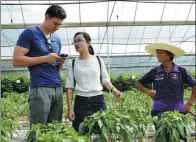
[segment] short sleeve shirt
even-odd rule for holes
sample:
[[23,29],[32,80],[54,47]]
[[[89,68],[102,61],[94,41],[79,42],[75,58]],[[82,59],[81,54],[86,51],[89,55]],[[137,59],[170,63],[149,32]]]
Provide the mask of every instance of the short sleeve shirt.
[[[189,73],[186,69],[177,65],[173,63],[173,67],[172,71],[168,73],[164,71],[162,65],[151,70],[141,78],[137,81],[140,82],[142,84],[149,83],[153,83],[154,87],[156,91],[156,97],[152,109],[155,110],[167,111],[176,110],[183,112],[185,112],[184,103],[184,89],[183,84],[185,83],[192,87],[195,85],[196,85],[196,81],[195,80]],[[184,70],[185,71],[184,75],[180,69],[180,68]]]
[[[52,52],[59,54],[61,50],[61,44],[60,40],[55,34],[51,34],[50,41],[51,39],[51,46],[52,50],[49,49],[49,45],[48,45],[46,36],[45,36],[39,28],[39,27],[35,26],[37,27],[31,27],[24,30],[19,37],[19,38],[17,41],[16,45],[23,48],[29,49],[29,52],[25,55],[31,57],[36,57],[45,56],[51,53]],[[56,64],[42,63],[43,64],[39,64],[31,66],[28,67],[30,74],[31,79],[30,86],[31,88],[40,87],[59,87],[61,86],[61,82],[59,70],[57,65]]]

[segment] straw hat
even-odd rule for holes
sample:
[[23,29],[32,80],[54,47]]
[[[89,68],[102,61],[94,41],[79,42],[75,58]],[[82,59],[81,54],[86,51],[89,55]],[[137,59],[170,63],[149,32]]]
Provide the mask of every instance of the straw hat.
[[145,47],[145,50],[150,54],[154,56],[157,56],[156,51],[158,49],[165,50],[170,52],[174,54],[174,58],[177,58],[183,55],[185,55],[185,51],[172,45],[165,43],[153,43],[148,45]]

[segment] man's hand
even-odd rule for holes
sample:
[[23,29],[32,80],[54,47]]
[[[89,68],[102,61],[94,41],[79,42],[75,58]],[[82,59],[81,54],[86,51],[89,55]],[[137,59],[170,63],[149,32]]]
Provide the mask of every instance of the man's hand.
[[57,60],[56,64],[59,66],[61,66],[65,63],[66,57],[61,57],[61,59],[59,60]]
[[155,92],[150,91],[146,94],[149,96],[154,100],[155,100],[156,94]]
[[46,58],[46,62],[50,64],[52,64],[59,60],[61,60],[62,57],[60,57],[55,53],[51,53],[47,55]]
[[63,66],[65,62],[66,58],[67,57],[61,57],[61,59],[56,62],[56,64],[58,68],[59,69],[63,69]]
[[187,112],[189,112],[190,111],[193,104],[192,104],[188,102],[187,102],[185,106],[186,113]]

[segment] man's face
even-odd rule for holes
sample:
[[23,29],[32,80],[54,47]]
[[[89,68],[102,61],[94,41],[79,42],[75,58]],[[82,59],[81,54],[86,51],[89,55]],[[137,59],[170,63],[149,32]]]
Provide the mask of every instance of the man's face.
[[58,30],[61,25],[63,24],[63,20],[56,17],[52,18],[50,18],[47,14],[46,16],[46,28],[49,32],[53,33]]
[[162,63],[166,61],[169,61],[170,59],[170,58],[166,51],[164,50],[158,49],[156,50],[158,61]]

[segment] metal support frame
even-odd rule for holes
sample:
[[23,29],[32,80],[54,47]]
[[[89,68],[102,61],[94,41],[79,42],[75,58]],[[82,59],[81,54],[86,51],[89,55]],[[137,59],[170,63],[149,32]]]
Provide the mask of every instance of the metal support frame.
[[[195,25],[195,21],[161,21],[163,22],[157,21],[147,21],[131,22],[125,21],[123,22],[91,22],[73,23],[65,23],[60,27],[62,28],[66,28],[83,27],[107,27],[105,26],[111,27],[116,26],[114,27],[123,26],[164,26],[181,25]],[[26,24],[22,23],[20,24],[1,24],[1,29],[24,29],[28,27],[35,26],[37,26],[41,24],[42,23],[30,23]]]
[[[143,57],[155,57],[148,54],[149,55],[138,55],[137,53],[139,52],[129,52],[125,55],[119,55],[119,53],[112,53],[114,54],[110,55],[110,58],[115,58],[130,57],[140,57],[138,58]],[[12,56],[0,56],[2,57],[1,61],[11,61],[12,60]],[[67,59],[72,59],[78,57],[77,55],[72,55],[74,56],[68,56]],[[196,54],[195,53],[191,54],[190,53],[183,56],[196,56]],[[104,58],[108,58],[108,55],[104,55],[100,54],[100,57]],[[4,58],[11,58],[9,59],[2,59]],[[131,54],[135,54],[136,55],[129,55]],[[140,52],[143,53],[145,52]]]
[[[2,68],[1,71],[4,72],[11,72],[14,71],[12,72],[21,71],[28,71],[28,68]],[[149,68],[147,67],[151,68],[153,66],[149,66],[145,65],[147,66],[122,66],[124,67],[120,66],[119,67],[113,66],[111,66],[109,67],[114,69],[115,67],[116,69],[119,68],[126,68],[124,69],[128,68],[126,69],[135,68]],[[193,67],[196,65],[182,65],[185,67]],[[64,70],[68,70],[65,68],[61,69]],[[108,66],[107,64],[106,67]]]

